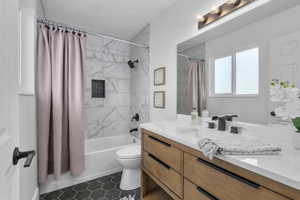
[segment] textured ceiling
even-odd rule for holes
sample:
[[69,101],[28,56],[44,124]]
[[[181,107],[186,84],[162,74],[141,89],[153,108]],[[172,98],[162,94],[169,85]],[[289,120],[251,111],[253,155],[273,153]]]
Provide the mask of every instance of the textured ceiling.
[[114,36],[123,39],[130,39],[133,37],[154,18],[174,3],[177,0],[42,0],[44,7],[46,16],[51,20],[67,24],[79,26],[92,31]]

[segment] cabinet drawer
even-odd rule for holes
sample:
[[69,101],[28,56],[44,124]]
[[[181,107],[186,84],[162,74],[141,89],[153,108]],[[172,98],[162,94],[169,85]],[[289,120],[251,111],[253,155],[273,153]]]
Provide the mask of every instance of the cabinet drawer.
[[178,172],[182,173],[183,152],[174,147],[166,140],[159,139],[154,136],[149,135],[145,134],[143,138],[144,138],[144,149],[148,152],[154,155],[161,160],[167,164]]
[[171,190],[180,197],[182,197],[182,190],[183,184],[182,176],[169,166],[158,158],[156,157],[152,154],[148,152],[144,151],[143,154],[143,166],[154,176],[164,184]]
[[192,182],[217,198],[221,200],[260,200],[288,200],[288,199],[261,186],[255,183],[240,176],[213,164],[205,160],[193,156],[185,153],[184,156],[184,176],[188,178]]
[[199,187],[195,185],[186,179],[184,181],[184,199],[187,200],[219,200],[213,196],[206,191]]

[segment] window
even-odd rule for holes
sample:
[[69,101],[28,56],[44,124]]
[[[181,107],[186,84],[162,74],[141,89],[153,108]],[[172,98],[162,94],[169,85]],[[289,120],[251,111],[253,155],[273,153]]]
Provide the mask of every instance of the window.
[[230,56],[221,58],[215,60],[215,68],[214,73],[215,85],[215,93],[220,94],[228,94],[232,93],[232,58],[233,57]]
[[254,48],[234,53],[230,56],[222,57],[214,60],[214,65],[212,79],[213,77],[213,90],[211,93],[214,95],[258,95],[259,91],[259,48]]
[[236,53],[236,94],[246,95],[249,94],[258,94],[259,78],[259,56],[259,52],[258,48],[248,50]]

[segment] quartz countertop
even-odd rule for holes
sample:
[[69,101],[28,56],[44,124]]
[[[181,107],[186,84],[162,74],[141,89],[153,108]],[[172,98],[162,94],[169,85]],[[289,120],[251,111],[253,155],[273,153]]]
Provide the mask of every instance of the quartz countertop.
[[[295,149],[292,143],[292,135],[295,134],[293,129],[291,127],[284,125],[261,125],[241,123],[237,124],[243,128],[241,134],[257,138],[263,141],[277,145],[281,147],[282,151],[279,155],[257,156],[217,156],[217,158],[246,169],[271,179],[278,182],[289,186],[298,190],[300,190],[300,150]],[[210,134],[231,134],[228,132],[222,132],[215,129],[208,129],[205,122],[199,123],[199,125],[191,125],[190,120],[173,120],[175,121],[155,122],[141,124],[140,127],[182,144],[199,151],[198,142],[200,139],[204,138]]]

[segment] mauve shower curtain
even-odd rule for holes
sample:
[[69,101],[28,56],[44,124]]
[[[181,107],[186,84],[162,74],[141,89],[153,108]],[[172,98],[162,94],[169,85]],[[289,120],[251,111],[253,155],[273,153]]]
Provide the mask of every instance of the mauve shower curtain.
[[187,97],[191,97],[186,99],[186,104],[185,104],[188,108],[185,109],[191,110],[194,108],[197,110],[200,115],[203,110],[206,109],[207,93],[206,73],[205,66],[204,62],[200,61],[190,61],[188,64],[189,69],[188,76]]
[[84,145],[85,137],[85,121],[83,112],[84,72],[83,66],[85,55],[85,49],[86,37],[79,33],[69,31],[56,27],[49,27],[45,25],[40,25],[38,30],[37,73],[36,85],[37,85],[37,120],[38,144],[39,183],[45,183],[49,174],[54,174],[56,179],[63,173],[70,171],[73,176],[79,175],[84,170],[85,159],[84,155],[85,151]]

